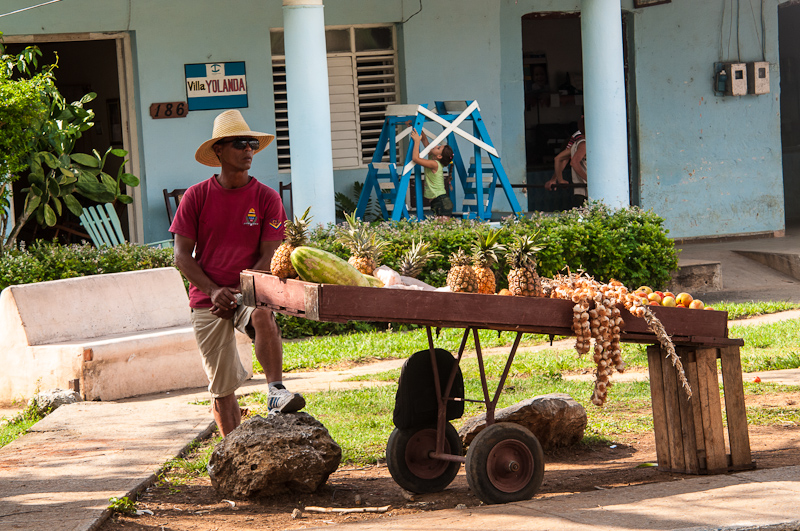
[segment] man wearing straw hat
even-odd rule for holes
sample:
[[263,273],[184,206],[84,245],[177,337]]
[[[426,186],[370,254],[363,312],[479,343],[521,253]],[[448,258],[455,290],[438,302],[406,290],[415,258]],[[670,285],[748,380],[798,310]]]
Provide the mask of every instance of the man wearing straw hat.
[[282,385],[282,349],[280,331],[271,311],[238,304],[239,273],[245,269],[269,270],[272,255],[283,239],[286,216],[279,194],[248,174],[254,155],[269,145],[275,135],[251,131],[238,110],[229,110],[218,115],[214,122],[212,138],[201,145],[195,155],[197,161],[209,167],[222,167],[220,172],[188,189],[181,201],[170,230],[175,236],[175,264],[190,282],[190,302],[194,330],[210,383],[214,418],[223,437],[240,425],[242,415],[234,393],[248,377],[239,359],[234,329],[247,334],[255,343],[255,354],[269,382],[268,403],[270,411],[286,413],[298,411],[306,405],[302,395],[290,392]]

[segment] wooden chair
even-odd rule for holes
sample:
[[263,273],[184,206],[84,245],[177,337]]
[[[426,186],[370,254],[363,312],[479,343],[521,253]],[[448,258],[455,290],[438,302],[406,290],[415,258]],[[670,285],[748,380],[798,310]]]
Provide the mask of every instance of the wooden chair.
[[[187,189],[175,189],[169,192],[167,189],[163,189],[163,193],[169,221],[170,225],[172,223],[175,213],[186,190]],[[174,202],[174,209],[173,205]]]
[[[111,246],[111,247],[127,243],[116,211],[111,203],[106,204],[89,206],[83,208],[83,212],[80,217],[81,224],[87,231],[94,245],[99,248],[104,245]],[[147,246],[163,248],[174,246],[173,240],[170,239],[146,244]]]
[[[284,185],[283,181],[279,181],[279,191],[284,208],[289,219],[293,218],[292,217],[292,208],[293,203],[292,194],[292,186],[291,182]],[[289,191],[289,201],[288,206],[284,198],[284,191]]]

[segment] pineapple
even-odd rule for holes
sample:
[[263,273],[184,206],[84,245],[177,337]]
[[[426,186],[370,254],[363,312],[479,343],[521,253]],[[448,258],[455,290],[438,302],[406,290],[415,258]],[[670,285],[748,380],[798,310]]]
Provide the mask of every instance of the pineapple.
[[492,267],[498,260],[498,254],[506,249],[498,242],[502,231],[490,229],[488,232],[478,235],[478,239],[476,244],[473,248],[473,269],[477,275],[478,283],[478,293],[487,294],[494,294],[496,287],[496,279]]
[[367,225],[358,221],[354,214],[345,214],[347,226],[342,228],[338,232],[338,237],[336,241],[349,249],[351,253],[348,263],[365,275],[372,275],[375,269],[379,264],[379,260],[383,250],[388,243],[383,241],[378,241],[375,234],[369,234]]
[[542,282],[537,273],[534,253],[541,248],[534,245],[534,239],[525,235],[516,237],[506,256],[506,260],[511,268],[508,274],[509,289],[514,296],[543,296]]
[[416,243],[412,240],[411,248],[405,253],[398,269],[400,275],[413,278],[417,278],[427,261],[432,258],[441,256],[439,252],[432,250],[431,245],[427,242],[420,241]]
[[447,284],[452,292],[466,292],[473,293],[477,292],[478,286],[478,279],[470,264],[471,259],[461,248],[450,256],[451,267],[447,276]]
[[270,270],[272,274],[280,278],[295,278],[298,276],[293,266],[292,266],[290,257],[293,250],[297,247],[306,245],[307,241],[307,229],[310,223],[311,219],[308,215],[310,211],[310,206],[299,219],[295,216],[294,222],[288,219],[285,223],[285,240],[276,250],[272,258],[270,265]]

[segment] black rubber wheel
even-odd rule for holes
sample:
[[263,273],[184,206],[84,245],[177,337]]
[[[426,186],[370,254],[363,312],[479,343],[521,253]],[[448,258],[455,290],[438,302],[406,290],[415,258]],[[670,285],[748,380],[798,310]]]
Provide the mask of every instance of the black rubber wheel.
[[[436,426],[427,425],[421,427],[405,429],[394,429],[388,440],[386,454],[388,468],[395,482],[403,488],[414,493],[429,493],[442,491],[451,483],[458,473],[461,463],[431,458],[429,454],[435,450],[436,440]],[[445,436],[444,453],[463,456],[463,448],[460,437],[454,427],[448,423],[445,426]]]
[[470,444],[466,457],[466,474],[469,486],[481,501],[491,504],[528,500],[538,491],[543,481],[544,469],[544,458],[542,449],[538,440],[528,429],[513,423],[497,423],[486,428],[477,435]]

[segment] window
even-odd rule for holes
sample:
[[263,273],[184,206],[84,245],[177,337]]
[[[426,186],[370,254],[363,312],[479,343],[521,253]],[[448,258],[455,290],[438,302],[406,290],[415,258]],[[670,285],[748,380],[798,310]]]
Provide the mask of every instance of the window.
[[[386,106],[398,102],[395,34],[393,26],[361,26],[357,27],[326,27],[326,40],[331,116],[331,127],[333,162],[334,169],[363,167],[371,160],[381,132]],[[290,170],[289,130],[283,30],[272,30],[271,36],[276,124],[276,136],[279,170]]]

